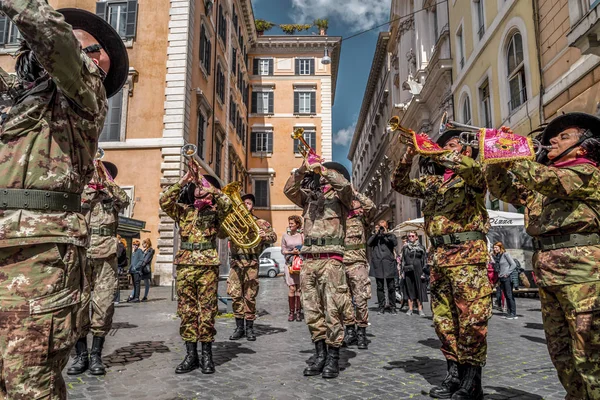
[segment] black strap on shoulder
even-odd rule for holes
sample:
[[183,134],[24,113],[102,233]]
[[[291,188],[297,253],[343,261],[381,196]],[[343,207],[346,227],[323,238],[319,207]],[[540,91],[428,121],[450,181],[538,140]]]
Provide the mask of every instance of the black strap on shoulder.
[[103,47],[99,44],[93,44],[82,49],[86,54],[91,53],[99,52]]

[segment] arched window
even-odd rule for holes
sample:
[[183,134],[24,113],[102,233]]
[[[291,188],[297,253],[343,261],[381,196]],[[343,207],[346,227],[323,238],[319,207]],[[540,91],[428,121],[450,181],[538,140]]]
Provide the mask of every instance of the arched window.
[[517,30],[511,37],[508,43],[506,57],[508,75],[509,91],[509,111],[511,112],[523,104],[527,99],[526,81],[525,76],[524,58],[522,38],[521,34]]
[[466,95],[463,100],[462,105],[462,119],[464,124],[468,124],[468,125],[472,124],[471,109],[470,99],[468,95]]

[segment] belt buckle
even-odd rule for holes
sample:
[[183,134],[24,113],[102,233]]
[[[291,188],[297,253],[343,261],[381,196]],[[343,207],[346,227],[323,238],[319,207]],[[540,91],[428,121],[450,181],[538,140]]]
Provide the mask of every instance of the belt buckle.
[[455,245],[460,244],[460,242],[457,237],[454,233],[452,233],[448,235],[450,239],[450,244],[454,244]]
[[[440,239],[442,239],[438,236],[439,237],[432,237],[431,240],[434,247],[439,247],[440,245]],[[443,243],[443,240],[442,241]]]

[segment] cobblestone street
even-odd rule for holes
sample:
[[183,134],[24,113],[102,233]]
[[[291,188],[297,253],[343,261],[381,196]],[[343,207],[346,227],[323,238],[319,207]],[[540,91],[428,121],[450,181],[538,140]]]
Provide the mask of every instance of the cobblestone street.
[[[313,349],[305,322],[287,322],[287,290],[282,278],[261,279],[258,306],[260,316],[255,325],[258,337],[256,342],[227,340],[234,327],[234,318],[218,318],[217,323],[218,334],[213,349],[217,373],[204,376],[199,370],[183,375],[175,375],[174,369],[184,356],[184,346],[178,335],[179,321],[175,315],[176,303],[171,300],[171,288],[152,288],[147,303],[118,305],[112,330],[106,341],[104,359],[109,367],[106,377],[96,377],[86,374],[75,378],[66,376],[70,399],[149,399],[156,400],[187,399],[370,399],[425,399],[431,385],[440,383],[444,375],[446,363],[439,349],[440,344],[433,329],[428,303],[425,308],[428,317],[397,315],[376,315],[375,300],[371,299],[371,325],[367,331],[370,341],[369,350],[359,351],[354,347],[342,350],[340,364],[343,369],[338,379],[325,380],[320,377],[303,377],[302,372]],[[547,353],[542,325],[539,300],[517,298],[518,320],[502,320],[497,310],[490,322],[488,363],[484,370],[485,399],[562,399],[565,395]],[[226,284],[221,281],[218,292],[224,293]],[[122,291],[122,299],[128,295]]]

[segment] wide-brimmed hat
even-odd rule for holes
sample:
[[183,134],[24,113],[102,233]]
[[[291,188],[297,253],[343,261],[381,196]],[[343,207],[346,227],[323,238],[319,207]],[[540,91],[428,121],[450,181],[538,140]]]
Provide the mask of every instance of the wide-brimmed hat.
[[256,203],[256,199],[254,195],[250,193],[249,193],[247,194],[246,194],[241,197],[242,201],[247,200],[245,199],[250,199],[254,205]]
[[[448,130],[443,133],[437,140],[436,142],[440,147],[444,147],[447,143],[447,142],[453,138],[458,138],[463,131],[461,130],[454,129],[452,130]],[[472,153],[471,158],[476,159],[478,155],[478,148],[474,147],[471,147],[472,151]]]
[[220,190],[221,189],[221,185],[218,179],[214,177],[211,175],[205,174],[207,175],[203,175],[203,176],[211,185]]
[[332,162],[326,162],[322,164],[325,168],[332,169],[340,173],[349,181],[351,180],[350,175],[350,174],[346,168],[346,167],[339,163],[330,161]]
[[557,117],[548,124],[541,135],[541,141],[543,145],[549,145],[551,139],[566,129],[575,127],[589,130],[595,137],[600,137],[600,118],[586,113],[576,112],[568,113]]
[[105,20],[99,16],[86,10],[75,8],[63,8],[56,11],[63,15],[66,22],[70,24],[74,29],[79,29],[87,32],[95,38],[106,52],[110,59],[110,68],[104,81],[107,99],[118,93],[125,83],[127,79],[129,71],[129,63],[127,51],[122,39],[113,27]]
[[118,169],[116,165],[111,162],[106,161],[102,161],[103,164],[106,169],[109,173],[110,175],[113,179],[116,178],[116,177],[118,173]]

